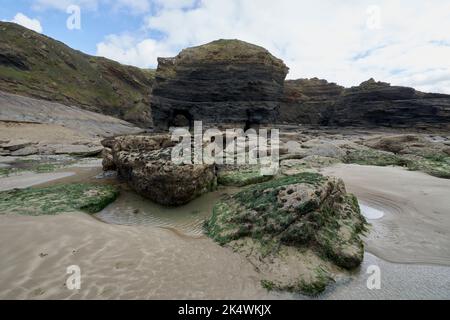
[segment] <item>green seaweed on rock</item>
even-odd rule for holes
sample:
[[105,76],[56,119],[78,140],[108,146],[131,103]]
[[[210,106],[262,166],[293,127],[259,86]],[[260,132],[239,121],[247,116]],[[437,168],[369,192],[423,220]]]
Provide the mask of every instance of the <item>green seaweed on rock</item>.
[[119,192],[116,187],[107,185],[79,184],[65,184],[46,187],[18,189],[0,192],[0,213],[10,213],[35,216],[42,215],[54,215],[62,213],[80,211],[86,212],[92,214],[100,211],[115,200],[118,196]]
[[234,170],[222,171],[218,173],[218,184],[226,186],[243,187],[249,185],[265,182],[273,179],[273,176],[266,175],[262,175],[260,168],[239,168],[239,167]]
[[[207,235],[222,245],[227,245],[239,252],[258,252],[259,259],[266,259],[269,264],[271,259],[285,259],[279,256],[284,252],[294,256],[299,255],[298,261],[302,261],[302,251],[312,250],[316,263],[311,266],[319,267],[323,263],[330,263],[343,269],[353,269],[362,263],[364,251],[361,235],[367,231],[367,222],[361,214],[356,197],[345,192],[345,188],[341,180],[325,177],[317,173],[304,172],[296,175],[282,177],[266,182],[249,186],[238,193],[223,199],[215,205],[212,216],[205,225]],[[310,295],[315,295],[323,291],[332,279],[327,270],[323,270],[289,282],[266,280],[261,284],[267,289],[276,289],[300,292]]]

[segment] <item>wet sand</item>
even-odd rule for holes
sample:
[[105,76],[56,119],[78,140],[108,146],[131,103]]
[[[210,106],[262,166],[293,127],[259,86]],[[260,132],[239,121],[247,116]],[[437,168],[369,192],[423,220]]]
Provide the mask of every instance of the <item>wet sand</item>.
[[384,216],[380,219],[368,221],[372,224],[371,232],[366,240],[366,249],[377,256],[392,262],[403,263],[434,264],[450,266],[450,180],[437,178],[420,172],[412,172],[398,167],[376,167],[343,164],[321,170],[323,174],[337,176],[344,180],[348,191],[354,193],[363,204],[384,212]]
[[14,189],[21,189],[61,179],[69,177],[76,174],[73,172],[62,172],[46,173],[38,174],[31,172],[23,172],[25,173],[16,174],[6,177],[0,177],[0,191],[4,191]]
[[[196,201],[196,206],[205,205],[196,213],[190,206],[187,214],[170,222],[175,228],[158,228],[158,223],[134,224],[132,215],[136,204],[145,200],[125,197],[111,208],[129,211],[124,218],[124,225],[107,224],[92,216],[81,213],[34,217],[11,215],[0,215],[0,269],[0,299],[306,299],[304,296],[285,293],[268,292],[260,286],[260,276],[245,258],[219,246],[204,236],[184,230],[179,227],[192,217],[192,221],[202,220],[209,207],[202,198]],[[450,181],[436,178],[417,172],[411,172],[398,168],[388,168],[347,165],[339,165],[322,171],[326,173],[343,177],[349,190],[357,195],[365,205],[384,212],[384,216],[377,220],[371,220],[373,230],[366,240],[368,252],[361,268],[350,276],[342,277],[319,298],[327,299],[450,299],[450,268],[446,266],[434,266],[429,264],[450,265],[449,242],[449,200]],[[94,181],[109,183],[95,178],[101,168],[88,166],[84,168],[65,168],[77,175],[47,182],[43,185],[73,182]],[[82,282],[80,292],[66,289],[66,268],[71,265],[81,266]],[[366,269],[371,265],[379,266],[382,273],[382,290],[368,290]],[[155,206],[139,205],[140,215],[147,210],[154,211]],[[168,214],[163,210],[154,217]],[[216,199],[220,194],[208,196]]]
[[[180,236],[171,231],[152,227],[131,227],[105,224],[87,215],[80,213],[55,216],[30,217],[6,215],[0,216],[0,263],[0,299],[196,299],[244,299],[249,298],[262,299],[277,298],[277,294],[270,294],[261,287],[257,273],[245,259],[227,249],[221,247],[206,238],[196,239]],[[71,265],[77,265],[81,267],[82,282],[80,291],[70,291],[64,286],[67,278],[66,268]]]
[[193,237],[204,237],[203,232],[203,227],[204,221],[210,218],[214,206],[221,198],[224,194],[231,194],[238,190],[235,188],[220,188],[216,191],[208,193],[183,206],[173,208],[161,206],[142,197],[132,191],[124,190],[124,186],[118,199],[103,210],[94,216],[104,222],[112,224],[135,226],[151,226],[175,230],[181,234]]
[[[417,300],[442,299],[446,300],[450,299],[450,267],[445,266],[390,263],[379,258],[372,254],[366,252],[364,260],[359,271],[349,278],[343,278],[332,285],[319,297],[320,299],[337,300],[403,300],[410,299]],[[367,282],[373,271],[368,274],[367,271],[374,266],[378,267],[380,272],[380,288],[370,290],[367,285]]]

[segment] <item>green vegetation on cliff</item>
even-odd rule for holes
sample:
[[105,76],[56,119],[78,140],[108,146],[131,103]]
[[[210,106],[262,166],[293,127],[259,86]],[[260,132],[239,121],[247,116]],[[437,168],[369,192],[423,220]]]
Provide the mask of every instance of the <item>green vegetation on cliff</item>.
[[220,39],[203,45],[190,48],[184,49],[177,58],[180,60],[199,63],[223,61],[237,63],[252,61],[283,69],[287,72],[288,69],[282,60],[279,59],[272,55],[269,51],[262,47],[239,40],[235,39]]
[[88,110],[118,117],[142,126],[147,126],[151,125],[150,98],[151,89],[154,79],[154,70],[145,70],[130,66],[126,66],[105,58],[90,56],[70,48],[62,43],[13,23],[0,22],[0,90],[7,92],[81,107]]

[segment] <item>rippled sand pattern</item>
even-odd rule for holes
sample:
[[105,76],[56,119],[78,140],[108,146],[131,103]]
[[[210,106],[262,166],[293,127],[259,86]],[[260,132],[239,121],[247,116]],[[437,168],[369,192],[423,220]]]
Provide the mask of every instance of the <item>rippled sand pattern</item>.
[[158,205],[130,191],[122,191],[121,195],[118,200],[113,203],[95,216],[100,220],[107,223],[132,226],[151,226],[172,229],[185,235],[198,237],[203,235],[203,222],[211,216],[214,204],[224,195],[233,192],[233,189],[222,189],[216,192],[206,194],[199,198],[184,206],[174,208],[170,208]]
[[366,248],[371,252],[382,258],[392,262],[407,263],[450,265],[450,180],[437,178],[420,172],[412,172],[398,167],[377,167],[353,165],[338,165],[324,170],[324,174],[333,175],[343,179],[349,192],[354,193],[361,202],[384,212],[384,216],[380,219],[369,221],[372,225],[371,231],[366,240]]
[[[325,292],[320,298],[333,300],[348,299],[356,300],[369,299],[373,300],[382,299],[396,300],[407,299],[450,299],[450,267],[442,266],[399,264],[390,263],[378,258],[370,253],[366,253],[364,261],[359,271],[350,278],[343,279],[338,281]],[[380,289],[374,289],[370,290],[367,285],[367,281],[372,274],[367,274],[367,271],[370,266],[375,266],[379,267],[381,278],[381,285]]]
[[[0,299],[205,299],[244,299],[248,298],[267,299],[280,297],[275,293],[269,294],[260,285],[258,275],[252,266],[243,258],[205,238],[201,239],[182,237],[171,231],[150,227],[131,227],[105,224],[89,216],[80,213],[55,216],[30,217],[7,215],[0,216],[0,295]],[[65,285],[67,277],[66,268],[71,265],[80,265],[82,278],[81,291],[69,291]]]

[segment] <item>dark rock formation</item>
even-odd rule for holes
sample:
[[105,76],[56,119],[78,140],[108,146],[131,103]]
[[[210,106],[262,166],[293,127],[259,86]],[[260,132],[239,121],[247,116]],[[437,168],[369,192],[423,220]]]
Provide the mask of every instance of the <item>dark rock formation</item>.
[[212,190],[216,187],[217,181],[214,165],[196,165],[190,164],[184,165],[174,164],[171,160],[172,151],[175,144],[169,135],[162,135],[158,136],[124,136],[113,139],[107,139],[102,143],[106,148],[104,154],[104,170],[109,170],[117,168],[119,177],[125,180],[139,194],[159,204],[170,206],[177,206],[185,204],[204,193]]
[[309,79],[289,80],[285,82],[284,94],[280,109],[280,121],[284,122],[295,123],[319,125],[325,125],[328,123],[330,110],[339,96],[342,94],[345,88],[318,78]]
[[376,126],[395,127],[437,128],[450,129],[450,95],[423,93],[407,87],[391,86],[387,83],[380,82],[370,79],[359,86],[346,89],[329,83],[324,80],[313,79],[307,80],[287,81],[281,112],[280,121],[317,125],[378,127]]
[[154,70],[145,70],[134,67],[123,65],[105,58],[90,56],[74,50],[60,42],[13,23],[0,22],[0,90],[7,92],[64,104],[77,106],[87,110],[121,118],[147,128],[151,125],[150,95],[154,77]]
[[176,58],[159,58],[156,79],[152,94],[152,110],[154,125],[163,129],[180,124],[191,124],[195,120],[200,120],[206,123],[236,123],[249,125],[275,122],[278,117],[279,102],[283,94],[283,85],[288,69],[284,63],[273,56],[264,48],[237,40],[218,40],[208,44],[183,50]]

